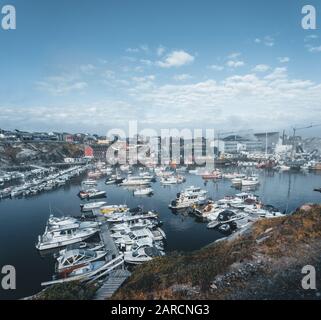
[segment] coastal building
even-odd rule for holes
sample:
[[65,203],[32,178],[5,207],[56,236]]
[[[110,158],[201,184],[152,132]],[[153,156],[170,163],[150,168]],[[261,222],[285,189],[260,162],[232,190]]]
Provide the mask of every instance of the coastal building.
[[261,142],[264,149],[266,148],[268,152],[273,152],[275,148],[279,141],[280,137],[280,133],[278,132],[265,132],[261,133],[255,133],[254,135],[257,140]]
[[218,145],[218,149],[220,153],[228,153],[232,154],[235,153],[239,153],[245,151],[251,152],[256,151],[263,151],[263,146],[262,141],[257,139],[254,137],[250,136],[244,137],[237,135],[231,135],[222,139],[215,143]]

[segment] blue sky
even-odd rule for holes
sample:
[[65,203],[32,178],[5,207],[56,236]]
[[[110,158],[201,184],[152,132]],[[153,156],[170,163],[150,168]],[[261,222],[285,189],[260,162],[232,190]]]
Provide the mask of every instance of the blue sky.
[[[0,6],[9,3],[15,5],[17,12],[17,29],[9,31],[0,30],[1,49],[0,54],[0,127],[10,129],[83,131],[104,132],[110,128],[126,127],[129,120],[139,120],[141,127],[167,128],[172,127],[208,127],[222,130],[257,129],[287,129],[294,125],[306,125],[321,119],[321,29],[307,31],[301,28],[301,10],[306,1],[280,0],[271,1],[255,0],[233,0],[227,1],[197,0],[114,0],[51,1],[37,0],[0,0]],[[313,0],[308,2],[317,8],[317,24],[321,19],[321,2]]]

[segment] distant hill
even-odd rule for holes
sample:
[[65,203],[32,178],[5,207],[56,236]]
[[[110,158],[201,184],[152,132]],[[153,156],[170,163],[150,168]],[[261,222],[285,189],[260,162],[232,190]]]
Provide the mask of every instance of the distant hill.
[[6,166],[24,164],[38,164],[56,162],[63,162],[65,157],[78,157],[83,156],[83,152],[84,148],[83,145],[72,144],[65,142],[22,142],[24,143],[4,144],[5,143],[0,144],[0,166]]
[[305,205],[290,216],[279,218],[267,219],[256,222],[245,232],[229,239],[217,242],[203,249],[187,254],[172,253],[168,256],[155,259],[148,263],[137,267],[123,287],[114,295],[113,299],[320,299],[320,291],[311,290],[307,291],[302,289],[301,281],[304,276],[301,272],[303,266],[311,264],[317,268],[317,288],[321,290],[321,206],[315,205]]

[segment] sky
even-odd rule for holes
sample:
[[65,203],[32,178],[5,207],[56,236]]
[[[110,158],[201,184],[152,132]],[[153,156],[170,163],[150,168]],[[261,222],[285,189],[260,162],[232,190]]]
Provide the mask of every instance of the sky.
[[[0,30],[0,128],[11,129],[102,133],[112,128],[126,128],[129,121],[138,120],[139,129],[150,128],[212,128],[222,131],[232,131],[252,129],[259,131],[272,130],[288,130],[292,127],[321,123],[321,15],[321,2],[317,0],[306,1],[296,0],[187,0],[54,0],[0,0],[0,8],[6,4],[14,4],[17,14],[17,29],[8,31]],[[305,30],[301,27],[302,7],[307,4],[314,5],[317,12],[317,30]]]

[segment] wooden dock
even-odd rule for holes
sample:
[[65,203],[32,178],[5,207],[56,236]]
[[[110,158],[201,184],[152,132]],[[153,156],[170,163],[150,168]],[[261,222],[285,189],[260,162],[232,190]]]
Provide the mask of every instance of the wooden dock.
[[97,222],[101,223],[100,228],[100,238],[103,243],[104,243],[107,254],[106,257],[107,261],[111,260],[115,258],[120,254],[118,249],[114,242],[113,238],[112,238],[109,230],[109,226],[102,216],[98,215],[96,219],[98,221]]
[[112,272],[107,279],[103,284],[97,291],[94,297],[94,300],[105,300],[111,298],[114,293],[116,292],[126,279],[130,276],[130,272],[124,269],[120,269]]
[[[102,285],[97,291],[94,297],[94,300],[105,300],[110,298],[130,275],[131,273],[124,268],[124,263],[118,267],[110,272],[107,276]],[[122,255],[115,244],[114,240],[111,236],[109,229],[109,224],[105,221],[104,217],[98,214],[94,209],[93,214],[96,215],[96,219],[100,224],[100,240],[104,243],[107,254],[106,257],[106,261],[110,261],[116,259],[117,257],[121,258],[120,255]]]

